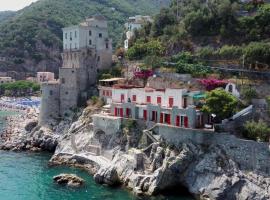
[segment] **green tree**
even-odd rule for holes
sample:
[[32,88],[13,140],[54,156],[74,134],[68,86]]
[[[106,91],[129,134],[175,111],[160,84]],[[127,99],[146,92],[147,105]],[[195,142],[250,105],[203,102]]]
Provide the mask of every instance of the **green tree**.
[[206,102],[204,106],[202,107],[202,111],[209,114],[214,114],[217,116],[216,119],[219,123],[222,120],[230,117],[235,113],[238,102],[238,100],[232,95],[224,90],[225,89],[218,88],[207,93]]

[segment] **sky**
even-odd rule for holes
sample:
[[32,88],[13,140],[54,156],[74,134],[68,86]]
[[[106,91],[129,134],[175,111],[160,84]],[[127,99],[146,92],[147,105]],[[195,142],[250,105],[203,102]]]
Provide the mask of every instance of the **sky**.
[[29,5],[33,2],[38,1],[36,0],[0,0],[0,11],[4,11],[9,10],[16,11],[21,9]]

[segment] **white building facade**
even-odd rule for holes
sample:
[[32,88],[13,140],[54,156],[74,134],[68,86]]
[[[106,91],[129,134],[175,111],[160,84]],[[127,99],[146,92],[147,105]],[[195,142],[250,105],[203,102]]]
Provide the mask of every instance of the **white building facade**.
[[186,89],[180,89],[168,88],[163,90],[159,90],[151,88],[143,88],[128,86],[121,86],[115,85],[112,89],[111,115],[119,117],[138,119],[141,119],[147,121],[151,121],[155,123],[162,123],[175,126],[189,128],[202,128],[207,121],[209,117],[205,116],[197,107],[196,96],[202,95],[200,91],[195,91],[191,92]]
[[[95,49],[96,53],[98,69],[103,69],[110,68],[112,63],[112,39],[109,38],[108,30],[108,26],[107,22],[105,18],[101,16],[95,16],[95,17],[88,19],[84,22],[78,25],[65,28],[63,28],[63,47],[64,51],[71,51],[69,50],[75,51],[78,49]],[[64,64],[66,67],[69,63],[71,65],[73,63],[69,62]],[[76,58],[70,58],[76,61]]]
[[126,30],[126,38],[124,42],[124,48],[127,50],[129,47],[129,43],[130,39],[134,36],[134,31],[139,29],[142,28],[143,24],[148,23],[146,22],[151,22],[153,21],[151,17],[149,16],[145,16],[137,15],[133,17],[129,17],[128,21],[125,25]]

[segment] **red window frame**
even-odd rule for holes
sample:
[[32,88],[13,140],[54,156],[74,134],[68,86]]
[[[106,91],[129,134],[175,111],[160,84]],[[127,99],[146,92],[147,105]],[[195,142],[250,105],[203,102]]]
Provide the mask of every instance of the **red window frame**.
[[176,116],[176,126],[180,127],[180,116]]
[[137,96],[135,95],[132,96],[132,101],[135,102],[137,101]]
[[147,110],[143,110],[143,118],[146,122],[147,120]]
[[130,108],[126,108],[126,116],[129,117],[130,117],[131,111],[131,109]]
[[173,107],[174,102],[174,98],[173,97],[169,97],[169,106],[170,108]]
[[187,116],[185,116],[184,119],[184,127],[187,128],[188,128],[189,124],[188,120],[189,122],[189,120]]
[[171,123],[171,115],[169,114],[165,114],[165,122],[170,125]]
[[146,102],[149,103],[151,103],[151,96],[147,96],[146,98]]
[[121,103],[123,103],[125,99],[125,98],[124,94],[121,94]]
[[162,104],[162,98],[161,97],[157,97],[157,104]]
[[123,117],[124,112],[123,114],[123,108],[120,108],[120,117]]
[[161,113],[160,114],[160,123],[164,123],[164,122],[163,119],[164,121],[164,116],[163,115],[165,114]]

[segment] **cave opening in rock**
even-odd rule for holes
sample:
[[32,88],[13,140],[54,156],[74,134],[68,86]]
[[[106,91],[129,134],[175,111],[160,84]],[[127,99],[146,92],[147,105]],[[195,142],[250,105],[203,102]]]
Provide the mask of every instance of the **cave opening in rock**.
[[160,192],[161,195],[177,197],[179,196],[180,197],[185,196],[183,197],[188,197],[188,199],[194,199],[193,195],[189,192],[188,188],[180,184],[178,184],[174,186],[163,190],[163,191]]

